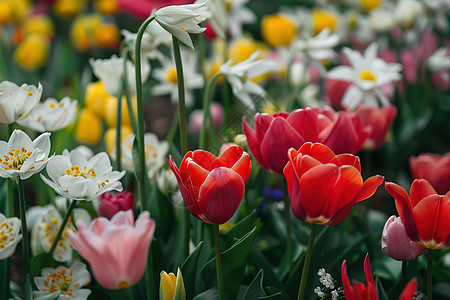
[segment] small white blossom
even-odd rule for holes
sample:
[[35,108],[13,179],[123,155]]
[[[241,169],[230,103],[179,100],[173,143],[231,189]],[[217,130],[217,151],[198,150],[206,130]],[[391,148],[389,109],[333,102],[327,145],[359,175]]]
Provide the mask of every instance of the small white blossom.
[[245,6],[249,0],[229,0],[225,1],[227,14],[226,19],[228,22],[228,27],[233,38],[234,39],[238,38],[242,36],[242,28],[243,24],[251,24],[256,22],[256,15],[249,9]]
[[55,269],[47,268],[42,269],[42,277],[35,277],[34,280],[39,291],[33,291],[33,297],[39,297],[51,294],[60,291],[60,295],[58,299],[63,300],[86,300],[92,292],[88,289],[81,288],[90,283],[91,278],[86,266],[86,265],[80,262],[75,262],[69,269],[61,265]]
[[339,295],[338,291],[334,290],[331,292],[331,294],[332,300],[337,300],[339,296]]
[[445,48],[440,48],[430,56],[426,62],[431,71],[436,72],[442,72],[450,69],[450,56]]
[[326,297],[327,295],[326,293],[322,292],[320,287],[316,287],[314,290],[314,291],[318,296],[322,298],[322,297]]
[[305,59],[319,61],[324,60],[328,60],[334,57],[335,53],[332,48],[338,45],[339,41],[339,36],[331,32],[330,28],[326,28],[316,35],[316,36],[304,38],[300,38],[293,42],[292,48],[295,53],[299,52]]
[[11,124],[26,117],[39,102],[42,92],[42,85],[39,83],[38,87],[31,85],[24,84],[20,87],[13,83],[8,81],[4,81],[0,83],[0,123],[7,124]]
[[17,245],[21,240],[23,236],[19,233],[21,227],[19,218],[14,217],[10,218],[6,218],[3,214],[0,213],[0,260],[5,259],[13,255]]

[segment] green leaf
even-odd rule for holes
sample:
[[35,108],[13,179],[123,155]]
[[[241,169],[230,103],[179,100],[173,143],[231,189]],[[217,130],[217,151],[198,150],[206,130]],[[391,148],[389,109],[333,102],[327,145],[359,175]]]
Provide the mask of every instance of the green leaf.
[[192,299],[195,291],[195,285],[197,273],[197,267],[199,256],[201,252],[203,246],[203,242],[200,242],[191,254],[187,258],[184,262],[181,267],[181,272],[185,275],[186,281],[185,287],[187,299]]
[[219,299],[218,292],[217,288],[211,288],[194,297],[193,300],[217,300]]
[[174,296],[174,300],[185,300],[186,298],[186,294],[184,285],[183,278],[180,268],[178,268],[176,278],[176,287]]
[[244,296],[244,300],[251,300],[256,299],[261,296],[266,296],[266,295],[263,289],[263,281],[264,271],[265,270],[261,269],[247,289]]
[[143,168],[145,168],[146,167],[141,165],[139,157],[140,157],[139,150],[138,142],[137,137],[135,137],[133,142],[132,153],[132,159],[134,170],[134,174],[136,178],[138,181],[142,179],[141,176]]
[[264,277],[263,279],[265,283],[265,285],[268,285],[273,286],[278,288],[282,288],[282,285],[274,271],[274,267],[271,265],[269,263],[258,250],[254,249],[252,249],[249,256],[249,260],[251,264],[256,266],[258,268],[265,270]]
[[42,253],[33,257],[31,260],[31,274],[33,277],[37,276],[41,276],[41,270],[48,267],[51,268],[55,268],[59,266],[59,263],[55,261],[51,254],[49,253]]
[[380,300],[388,300],[390,299],[387,294],[380,279],[376,277],[375,284],[377,288],[377,292],[379,296]]
[[33,289],[31,283],[30,275],[28,274],[26,274],[25,281],[25,299],[28,300],[32,300],[33,298]]
[[[244,276],[247,256],[256,238],[257,228],[255,227],[240,239],[236,241],[234,245],[226,251],[221,253],[222,265],[222,270],[224,279],[225,293],[231,298],[235,298],[236,294],[237,293],[241,282]],[[204,281],[214,285],[217,282],[216,275],[216,265],[215,258],[213,258],[202,268],[201,273]]]
[[221,237],[220,242],[221,250],[223,251],[230,248],[237,240],[241,238],[251,230],[255,227],[257,217],[255,209],[250,214],[243,219],[237,223],[225,234]]
[[284,299],[282,300],[287,300],[289,299],[287,295],[284,292],[277,288],[272,286],[268,286],[267,289],[272,295],[264,297],[260,297],[259,299],[275,299],[279,300]]

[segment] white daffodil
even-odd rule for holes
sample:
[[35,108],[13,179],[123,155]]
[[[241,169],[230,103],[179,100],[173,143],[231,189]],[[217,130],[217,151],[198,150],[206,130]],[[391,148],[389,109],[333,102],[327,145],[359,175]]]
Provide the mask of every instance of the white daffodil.
[[342,16],[341,20],[338,25],[336,32],[340,38],[340,42],[345,41],[349,41],[353,43],[364,44],[368,44],[375,39],[376,35],[374,34],[376,33],[369,18],[366,14],[362,14],[356,10],[352,10],[347,12]]
[[60,293],[59,300],[86,300],[92,292],[88,289],[81,288],[90,283],[91,277],[86,265],[80,262],[74,262],[70,268],[64,266],[60,266],[55,269],[49,268],[44,268],[41,272],[42,276],[34,278],[35,283],[38,290],[33,292],[33,297],[40,297],[54,293],[59,291]]
[[332,48],[338,45],[339,41],[339,36],[331,32],[329,28],[326,28],[315,36],[307,38],[298,39],[294,42],[292,47],[293,51],[300,54],[304,59],[311,60],[319,61],[324,60],[328,60],[334,57],[335,53]]
[[446,49],[445,48],[441,48],[436,51],[428,58],[426,63],[429,69],[434,72],[442,72],[448,70],[450,70],[450,56]]
[[336,67],[329,72],[327,76],[330,78],[353,83],[346,91],[343,97],[342,104],[352,110],[356,108],[360,102],[373,106],[378,106],[378,100],[383,105],[389,105],[389,101],[384,94],[380,91],[381,86],[397,81],[401,79],[400,70],[401,72],[401,65],[394,63],[387,63],[383,60],[377,57],[377,44],[373,43],[366,48],[363,56],[358,52],[345,47],[344,52],[350,62],[351,66],[340,66]]
[[[145,160],[146,167],[148,174],[149,179],[152,181],[159,170],[164,164],[168,155],[169,145],[168,141],[160,141],[156,135],[152,133],[146,133],[144,136]],[[130,172],[133,172],[132,151],[133,142],[135,138],[135,134],[130,134],[122,143],[121,149],[122,151],[122,164],[124,169]],[[115,156],[114,152],[112,156]]]
[[252,24],[256,22],[256,15],[249,9],[245,6],[249,0],[225,0],[225,5],[227,13],[226,18],[228,24],[228,28],[233,38],[234,39],[238,38],[242,36],[242,28],[243,24]]
[[262,59],[258,59],[259,55],[259,51],[255,51],[247,60],[232,66],[232,62],[230,59],[220,67],[220,72],[225,75],[232,88],[233,94],[250,109],[254,110],[255,106],[251,97],[250,94],[255,94],[263,97],[266,93],[260,86],[251,80],[253,78],[271,71],[276,68],[276,64],[272,61]]
[[104,152],[99,153],[87,160],[79,150],[72,150],[69,154],[68,150],[64,150],[62,155],[57,155],[51,158],[48,163],[46,169],[50,179],[47,178],[41,174],[42,180],[56,191],[60,195],[67,198],[78,200],[91,200],[105,192],[113,190],[122,191],[122,185],[119,180],[125,175],[125,171],[120,172],[112,171],[111,163],[108,155]]
[[24,84],[20,87],[13,83],[8,81],[4,81],[0,83],[0,123],[6,124],[10,124],[27,116],[39,102],[42,92],[42,85],[39,83],[38,87],[31,85]]
[[396,24],[396,23],[394,15],[394,7],[389,3],[387,3],[383,5],[383,6],[371,11],[370,10],[369,19],[370,21],[372,26],[376,31],[381,32],[387,32],[394,28]]
[[167,31],[179,40],[191,48],[194,49],[192,41],[189,35],[190,32],[196,34],[201,33],[207,28],[201,28],[198,24],[204,19],[198,11],[201,7],[205,5],[204,3],[200,4],[176,5],[163,7],[155,12],[154,16],[156,21]]
[[10,218],[6,218],[3,214],[0,213],[0,260],[6,259],[11,256],[14,252],[17,245],[23,237],[19,234],[21,226],[19,218],[14,217]]
[[16,121],[20,125],[29,128],[35,131],[42,132],[48,131],[52,132],[66,127],[72,123],[75,118],[77,111],[77,100],[72,101],[69,97],[64,97],[60,102],[53,98],[49,98],[42,103],[40,103],[30,112],[26,118]]
[[27,179],[34,174],[40,172],[45,166],[47,162],[50,149],[50,133],[44,133],[39,136],[33,141],[21,130],[14,130],[8,142],[0,141],[0,177],[7,178],[14,178],[18,176],[23,180]]
[[[62,216],[56,207],[50,204],[44,207],[39,207],[39,209],[27,210],[27,217],[29,216],[33,219],[35,219],[32,229],[31,238],[31,248],[34,256],[44,252],[49,252],[57,234],[61,230],[62,220]],[[70,219],[69,219],[54,251],[53,256],[56,261],[65,262],[72,260],[73,247],[67,238],[67,232],[70,230],[74,231],[75,230]],[[81,220],[89,222],[91,219],[88,212],[84,209],[80,208],[73,209],[74,221]],[[66,198],[62,197],[56,197],[56,203],[66,203]],[[66,207],[62,211],[66,213],[67,209]]]
[[227,16],[226,3],[222,0],[196,0],[194,4],[201,4],[205,3],[207,4],[200,9],[200,15],[205,17],[211,25],[214,31],[219,37],[224,39],[226,38]]
[[[122,81],[124,74],[124,62],[122,57],[117,57],[116,55],[112,55],[110,59],[99,59],[95,60],[91,57],[90,63],[94,73],[103,83],[108,93],[116,98],[121,91]],[[136,90],[135,68],[134,64],[128,60],[126,61],[127,75],[127,82],[129,90],[134,95]],[[142,82],[146,81],[150,73],[150,65],[147,59],[141,59],[141,76]]]
[[[161,67],[156,69],[152,72],[152,76],[160,82],[152,87],[152,93],[154,96],[171,95],[171,101],[177,104],[178,100],[177,77],[176,68],[173,62],[166,58],[161,61]],[[202,74],[196,71],[197,63],[197,56],[195,52],[187,50],[181,52],[182,56],[184,74],[185,98],[186,106],[191,106],[193,103],[193,90],[196,89],[202,88],[204,80]]]

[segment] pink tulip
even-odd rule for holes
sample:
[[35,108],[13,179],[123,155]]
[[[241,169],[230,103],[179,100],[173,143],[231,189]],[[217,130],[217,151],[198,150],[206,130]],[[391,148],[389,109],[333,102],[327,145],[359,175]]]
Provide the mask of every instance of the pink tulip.
[[126,211],[119,211],[111,220],[101,217],[94,219],[91,223],[89,227],[82,221],[77,222],[78,232],[68,231],[68,238],[80,255],[89,262],[94,276],[99,283],[104,287],[112,290],[125,288],[135,284],[140,280],[144,273],[146,265],[148,251],[155,229],[155,223],[150,217],[148,211],[141,213],[134,225],[134,219],[133,212],[130,210]]
[[354,111],[360,118],[364,126],[370,126],[372,130],[371,134],[364,144],[364,147],[370,149],[376,149],[381,147],[384,143],[386,135],[396,115],[397,109],[393,106],[387,106],[380,108],[369,106],[361,105]]
[[[214,127],[217,131],[219,129],[222,123],[224,117],[224,113],[222,105],[213,101],[210,106],[210,115],[212,119]],[[189,125],[188,123],[189,132],[194,133],[200,133],[203,121],[203,110],[198,109],[191,112],[190,116]],[[207,122],[207,128],[209,128],[209,122]]]
[[117,212],[121,211],[125,211],[133,208],[134,202],[134,196],[131,192],[124,191],[116,194],[108,192],[101,195],[99,204],[98,209],[98,214],[100,217],[104,217],[110,220]]
[[383,230],[381,244],[382,242],[382,250],[384,254],[396,260],[401,261],[408,261],[413,259],[423,254],[425,250],[425,247],[412,241],[408,236],[405,229],[400,217],[392,216],[387,220]]
[[450,191],[450,152],[443,155],[431,154],[428,153],[422,154],[416,157],[411,157],[409,161],[410,165],[411,172],[414,179],[426,179],[433,187],[439,195],[443,195]]
[[183,0],[117,0],[120,9],[131,14],[140,19],[145,19],[149,17],[153,9],[159,9],[166,6],[175,5],[191,4],[195,1]]

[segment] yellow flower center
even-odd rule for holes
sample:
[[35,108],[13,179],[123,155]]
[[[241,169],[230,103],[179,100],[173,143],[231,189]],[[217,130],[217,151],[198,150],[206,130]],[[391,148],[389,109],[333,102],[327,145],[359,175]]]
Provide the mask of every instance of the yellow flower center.
[[309,218],[307,215],[306,219],[307,217],[307,222],[314,224],[323,225],[330,221],[331,220],[323,216],[320,216],[316,218]]
[[[44,223],[43,228],[44,226],[44,235],[47,240],[48,238],[48,244],[47,248],[51,250],[51,245],[53,245],[55,238],[60,229],[61,225],[58,221],[57,218],[53,217],[48,223]],[[67,249],[66,248],[66,246],[64,242],[67,240],[67,231],[68,229],[73,231],[74,230],[70,227],[70,223],[71,217],[69,217],[67,224],[59,240],[58,241],[57,248]],[[70,242],[69,245],[71,245]]]
[[[23,164],[29,157],[32,153],[31,151],[27,151],[23,146],[19,149],[15,149],[11,151],[7,154],[3,155],[3,160],[1,157],[0,159],[0,163],[4,165],[4,169],[7,170],[20,170]],[[30,167],[34,169],[34,166]]]
[[167,71],[167,75],[166,78],[167,82],[175,84],[177,83],[177,76],[176,69],[173,67],[171,68]]
[[41,290],[44,291],[48,291],[50,294],[56,291],[60,291],[62,295],[67,295],[73,297],[73,289],[71,288],[72,284],[72,268],[69,269],[69,274],[66,275],[67,269],[63,267],[61,270],[52,273],[48,275],[44,280],[44,286],[48,287]]
[[380,6],[382,0],[359,0],[362,5],[366,11],[369,11],[374,9]]
[[369,70],[363,70],[360,74],[360,79],[366,81],[376,81],[377,78],[376,77],[374,73]]
[[91,169],[86,170],[86,166],[85,165],[81,171],[78,165],[76,165],[72,167],[66,169],[66,174],[63,174],[60,176],[67,175],[75,177],[76,177],[80,176],[86,178],[95,178],[96,176],[96,174],[92,167]]
[[12,237],[13,233],[13,228],[8,225],[6,221],[5,221],[0,224],[0,249],[2,249],[6,247],[9,243],[14,241],[14,237]]

